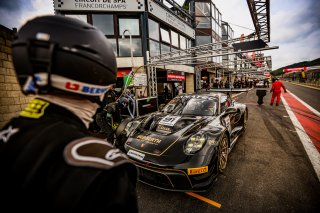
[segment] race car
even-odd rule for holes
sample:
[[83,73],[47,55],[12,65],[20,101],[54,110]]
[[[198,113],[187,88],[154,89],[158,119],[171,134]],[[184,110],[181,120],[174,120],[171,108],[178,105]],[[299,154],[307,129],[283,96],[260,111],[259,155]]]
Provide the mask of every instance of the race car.
[[169,102],[162,110],[136,118],[132,120],[124,120],[120,125],[117,131],[118,145],[123,148],[130,160],[134,162],[139,171],[139,181],[158,188],[175,191],[207,191],[213,183],[219,173],[223,172],[226,167],[229,152],[230,152],[241,134],[245,131],[248,117],[248,110],[246,105],[232,101],[229,95],[222,93],[214,93],[210,92],[205,94],[183,94],[176,97]]
[[265,85],[264,81],[258,81],[260,82],[256,83],[256,87],[261,88],[265,87]]

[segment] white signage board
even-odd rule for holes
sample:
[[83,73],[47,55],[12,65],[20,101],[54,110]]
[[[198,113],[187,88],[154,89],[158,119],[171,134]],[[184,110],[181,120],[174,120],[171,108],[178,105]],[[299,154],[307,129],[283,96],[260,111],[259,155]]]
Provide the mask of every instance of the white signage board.
[[259,72],[265,72],[266,71],[265,68],[261,67],[256,70]]
[[174,15],[174,14],[168,11],[160,6],[152,0],[149,0],[148,3],[148,9],[149,13],[150,13],[161,20],[170,25],[176,29],[184,33],[190,37],[193,38],[195,38],[195,30],[193,29]]
[[168,126],[174,126],[177,121],[182,117],[178,116],[174,116],[168,115],[166,116],[160,120],[159,124],[161,125]]
[[134,150],[129,150],[127,153],[127,155],[131,157],[139,160],[143,160],[145,156],[145,154],[138,152]]
[[54,0],[54,9],[58,11],[66,10],[71,11],[134,11],[141,12],[145,11],[145,9],[144,0],[90,0],[86,1],[82,0]]
[[144,73],[136,73],[133,78],[133,85],[136,86],[147,86],[147,75]]

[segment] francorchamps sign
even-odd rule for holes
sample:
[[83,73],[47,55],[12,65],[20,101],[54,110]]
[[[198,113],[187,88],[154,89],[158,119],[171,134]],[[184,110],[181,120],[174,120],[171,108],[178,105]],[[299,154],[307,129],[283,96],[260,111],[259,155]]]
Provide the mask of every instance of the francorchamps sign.
[[58,10],[79,11],[142,11],[140,12],[145,11],[145,9],[144,0],[54,0],[54,9],[60,11]]
[[193,29],[174,15],[174,14],[168,11],[160,6],[152,0],[149,0],[148,3],[148,9],[149,13],[150,13],[161,20],[162,20],[168,24],[192,38],[195,38],[195,30]]

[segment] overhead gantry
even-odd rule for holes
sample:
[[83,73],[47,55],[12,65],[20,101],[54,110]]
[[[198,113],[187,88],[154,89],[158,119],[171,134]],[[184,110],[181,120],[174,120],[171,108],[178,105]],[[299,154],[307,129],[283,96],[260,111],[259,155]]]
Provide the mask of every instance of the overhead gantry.
[[270,0],[247,0],[247,2],[252,19],[256,32],[257,36],[261,39],[267,43],[270,42]]
[[[196,85],[196,89],[201,89],[201,69],[206,68],[212,68],[228,70],[239,73],[244,72],[248,73],[256,71],[259,66],[255,65],[259,62],[264,62],[271,70],[271,56],[266,56],[251,58],[246,58],[243,53],[254,52],[259,52],[278,48],[278,46],[272,46],[270,47],[264,42],[261,39],[255,40],[253,34],[248,36],[227,40],[223,40],[218,42],[201,45],[186,49],[171,52],[155,56],[149,58],[148,65],[149,91],[152,96],[156,96],[157,92],[156,87],[156,68],[167,65],[184,65],[195,66]],[[221,56],[227,56],[229,55],[233,55],[234,60],[223,61],[219,63],[214,62],[213,58]],[[250,64],[250,67],[257,67],[250,69],[243,69],[245,64]]]

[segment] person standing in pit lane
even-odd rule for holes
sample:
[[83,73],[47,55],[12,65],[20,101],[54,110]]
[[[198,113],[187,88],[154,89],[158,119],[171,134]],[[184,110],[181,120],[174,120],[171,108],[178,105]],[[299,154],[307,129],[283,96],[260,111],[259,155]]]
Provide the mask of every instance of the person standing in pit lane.
[[13,55],[13,61],[17,77],[24,93],[28,94],[35,93],[35,97],[21,113],[19,117],[13,118],[0,132],[0,166],[1,212],[133,212],[138,212],[136,193],[137,170],[135,166],[127,160],[127,156],[107,142],[90,136],[88,128],[93,116],[109,85],[115,83],[117,69],[115,56],[111,44],[101,32],[92,26],[76,19],[59,16],[42,16],[27,22],[19,31],[12,45]]
[[285,93],[287,92],[285,87],[282,83],[277,77],[276,79],[275,77],[274,82],[272,85],[272,89],[271,87],[270,93],[272,93],[272,95],[270,105],[273,106],[274,101],[275,97],[277,98],[276,102],[276,106],[278,106],[280,102],[281,88],[282,87]]

